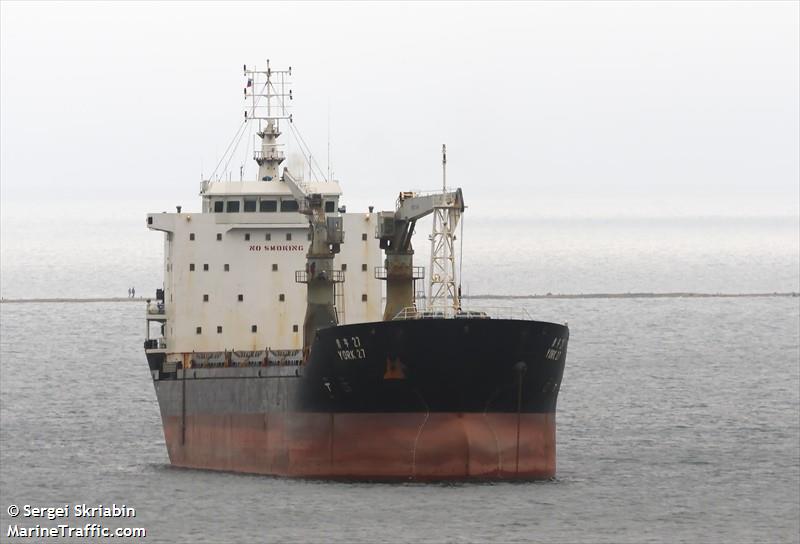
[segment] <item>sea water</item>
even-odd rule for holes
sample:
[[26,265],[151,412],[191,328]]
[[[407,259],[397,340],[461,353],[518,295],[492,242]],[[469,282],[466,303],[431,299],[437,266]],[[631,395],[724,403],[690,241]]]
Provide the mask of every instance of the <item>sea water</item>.
[[[156,398],[142,349],[144,304],[140,302],[74,303],[2,303],[0,315],[0,540],[6,541],[9,524],[56,526],[60,521],[9,516],[8,506],[126,505],[135,509],[135,517],[93,519],[109,527],[144,527],[147,542],[714,542],[800,542],[800,298],[793,296],[727,298],[475,299],[475,306],[521,306],[537,319],[569,323],[571,333],[564,379],[558,402],[558,477],[545,483],[379,484],[306,481],[172,468],[168,463]],[[797,292],[800,273],[797,219],[512,221],[466,220],[463,278],[471,295],[615,292]],[[31,225],[4,218],[2,233],[2,297],[7,298],[122,296],[134,284],[138,294],[148,294],[161,283],[161,237],[124,215]]]

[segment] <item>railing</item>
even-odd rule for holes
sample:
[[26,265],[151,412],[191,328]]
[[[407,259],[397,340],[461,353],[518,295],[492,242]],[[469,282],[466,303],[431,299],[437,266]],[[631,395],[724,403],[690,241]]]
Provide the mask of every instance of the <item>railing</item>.
[[[412,268],[411,279],[416,280],[424,279],[425,275],[425,267],[420,267],[414,266]],[[375,267],[375,279],[386,280],[388,276],[387,267]]]
[[144,349],[166,349],[166,342],[164,336],[159,338],[154,338],[145,340],[144,345]]
[[424,309],[419,309],[415,307],[405,307],[393,317],[393,320],[422,319],[497,319],[520,320],[532,320],[532,318],[525,308],[517,307],[483,307],[474,310],[466,309],[457,309],[449,307],[436,307]]
[[157,302],[152,302],[147,305],[147,315],[165,315],[165,307],[163,302],[159,301]]
[[[315,277],[309,274],[306,270],[295,271],[295,283],[307,283]],[[331,270],[328,276],[328,280],[334,283],[342,283],[345,279],[344,272],[340,270]],[[321,271],[320,273],[316,274],[317,277],[321,277],[322,273]]]
[[272,150],[265,153],[261,150],[255,150],[253,158],[258,161],[271,160],[281,160],[281,161],[285,159],[284,152],[277,150]]

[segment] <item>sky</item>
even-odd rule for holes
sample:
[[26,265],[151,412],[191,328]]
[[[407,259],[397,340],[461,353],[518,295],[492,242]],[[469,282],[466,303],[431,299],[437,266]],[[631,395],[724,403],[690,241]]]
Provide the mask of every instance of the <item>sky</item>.
[[[33,200],[66,208],[103,204],[147,212],[178,204],[197,210],[200,175],[209,176],[243,119],[242,65],[292,67],[292,118],[320,164],[341,182],[350,212],[370,204],[391,210],[398,191],[441,187],[441,144],[448,147],[447,185],[462,187],[471,213],[483,216],[559,217],[792,216],[800,215],[800,2],[331,3],[46,3],[0,2],[0,197],[3,213],[27,213]],[[230,166],[235,179],[242,163],[254,179],[255,166],[243,145]]]

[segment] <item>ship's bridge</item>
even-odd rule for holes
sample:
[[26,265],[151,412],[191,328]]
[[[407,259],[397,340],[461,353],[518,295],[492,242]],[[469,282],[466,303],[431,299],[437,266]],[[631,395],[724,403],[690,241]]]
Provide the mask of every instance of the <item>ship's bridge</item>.
[[[266,212],[298,212],[299,205],[287,184],[279,180],[268,181],[202,181],[200,194],[203,201],[203,213],[243,213]],[[333,213],[337,211],[339,198],[342,192],[338,181],[311,181],[303,183],[308,193],[317,193],[322,195],[325,202],[325,213]]]

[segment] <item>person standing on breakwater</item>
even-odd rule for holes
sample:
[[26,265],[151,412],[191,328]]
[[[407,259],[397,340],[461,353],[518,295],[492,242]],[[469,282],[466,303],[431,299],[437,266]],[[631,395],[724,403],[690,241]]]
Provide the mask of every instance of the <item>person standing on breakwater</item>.
[[135,298],[135,287],[131,287],[131,297],[134,298]]
[[128,298],[131,298],[132,294],[131,296],[131,288],[128,288]]

